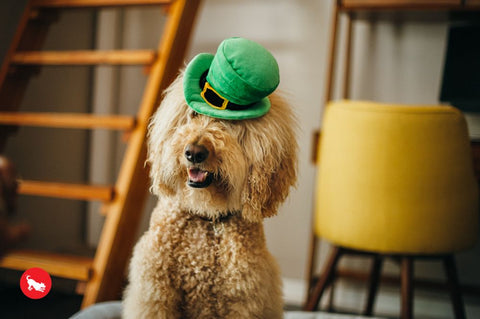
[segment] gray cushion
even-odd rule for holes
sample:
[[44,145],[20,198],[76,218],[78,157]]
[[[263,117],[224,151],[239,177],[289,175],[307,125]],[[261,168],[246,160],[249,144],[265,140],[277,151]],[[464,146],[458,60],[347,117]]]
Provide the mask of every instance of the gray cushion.
[[[113,301],[111,302],[105,302],[94,305],[83,310],[73,315],[70,319],[121,319],[122,306],[120,301]],[[284,319],[360,319],[365,317],[351,315],[347,315],[333,314],[321,312],[312,312],[290,311],[286,311]]]

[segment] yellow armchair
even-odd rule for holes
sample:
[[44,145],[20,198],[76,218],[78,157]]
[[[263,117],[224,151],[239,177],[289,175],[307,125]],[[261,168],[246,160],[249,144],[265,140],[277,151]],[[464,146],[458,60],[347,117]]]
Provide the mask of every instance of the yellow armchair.
[[347,253],[360,253],[375,256],[374,276],[376,281],[371,286],[365,314],[371,314],[380,270],[382,258],[387,255],[402,260],[402,318],[411,318],[413,311],[412,290],[413,258],[423,256],[441,258],[448,268],[447,273],[450,285],[455,290],[452,294],[456,318],[465,317],[456,274],[453,253],[469,248],[476,242],[478,230],[478,189],[473,170],[471,150],[465,121],[461,113],[455,108],[446,106],[422,106],[388,105],[369,102],[341,101],[329,104],[324,115],[321,143],[318,156],[319,162],[317,181],[314,231],[316,235],[331,242],[334,246],[323,277],[311,291],[306,304],[306,310],[312,310],[316,308],[325,287],[333,281],[334,271],[340,256]]

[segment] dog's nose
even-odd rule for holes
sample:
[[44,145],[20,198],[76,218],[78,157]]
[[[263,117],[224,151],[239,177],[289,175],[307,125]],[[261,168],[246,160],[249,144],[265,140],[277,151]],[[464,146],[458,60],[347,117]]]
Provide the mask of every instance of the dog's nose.
[[203,146],[202,145],[192,144],[188,144],[185,149],[185,153],[184,154],[187,160],[192,163],[201,163],[207,159],[209,154],[208,150]]

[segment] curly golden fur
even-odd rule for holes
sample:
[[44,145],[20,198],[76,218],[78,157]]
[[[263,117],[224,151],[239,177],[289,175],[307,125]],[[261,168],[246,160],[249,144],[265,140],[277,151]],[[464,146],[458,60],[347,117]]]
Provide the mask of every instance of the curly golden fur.
[[[221,120],[198,114],[188,107],[183,97],[182,75],[167,89],[163,102],[151,121],[148,138],[150,173],[152,183],[151,190],[159,199],[151,217],[149,229],[136,245],[130,265],[129,282],[124,298],[124,318],[250,318],[283,318],[283,303],[279,268],[267,249],[263,227],[263,218],[276,215],[279,204],[285,200],[291,187],[296,181],[296,156],[295,121],[290,107],[279,96],[271,95],[272,107],[268,114],[256,119],[233,121]],[[189,144],[206,151],[206,158],[193,162],[185,155]],[[188,182],[191,178],[204,184],[193,188]]]

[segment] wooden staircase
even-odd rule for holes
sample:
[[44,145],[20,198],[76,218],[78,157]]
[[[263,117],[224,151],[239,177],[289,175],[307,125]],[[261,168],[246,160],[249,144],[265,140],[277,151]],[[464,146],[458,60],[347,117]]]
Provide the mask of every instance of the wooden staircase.
[[[98,246],[94,257],[90,258],[33,251],[12,251],[0,261],[0,267],[21,270],[36,267],[44,268],[50,275],[77,280],[84,285],[84,297],[82,307],[101,301],[119,298],[127,262],[130,255],[142,208],[146,197],[149,184],[148,172],[144,165],[146,157],[145,139],[149,119],[159,104],[162,92],[173,80],[182,64],[200,0],[30,0],[26,8],[0,71],[0,152],[4,148],[7,137],[14,132],[18,126],[38,126],[58,128],[93,129],[108,129],[128,132],[127,145],[115,185],[86,185],[47,181],[20,180],[19,194],[103,202],[101,211],[106,217]],[[29,80],[43,65],[95,65],[99,64],[130,65],[146,65],[149,71],[148,77],[136,116],[65,113],[23,113],[18,109]],[[167,20],[157,50],[61,51],[40,51],[50,25],[55,21],[61,9],[143,6],[165,6]]]

